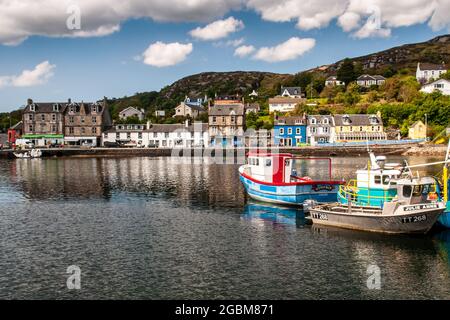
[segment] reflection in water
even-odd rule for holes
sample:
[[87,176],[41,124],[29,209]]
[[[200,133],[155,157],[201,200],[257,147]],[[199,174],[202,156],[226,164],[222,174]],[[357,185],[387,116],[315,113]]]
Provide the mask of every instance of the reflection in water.
[[[305,225],[303,213],[296,208],[277,206],[248,200],[240,183],[236,165],[219,165],[200,161],[194,165],[184,159],[154,158],[95,159],[87,158],[0,160],[0,285],[0,298],[52,298],[222,299],[231,298],[255,299],[432,298],[450,298],[449,233],[445,232],[426,237],[394,237]],[[333,158],[335,178],[352,178],[355,169],[366,166],[367,158]],[[84,276],[81,292],[68,292],[65,287],[67,265],[78,264]],[[367,266],[377,264],[382,270],[382,291],[367,290]],[[305,176],[323,173],[322,163],[312,163]],[[427,159],[410,159],[412,163],[420,163]]]

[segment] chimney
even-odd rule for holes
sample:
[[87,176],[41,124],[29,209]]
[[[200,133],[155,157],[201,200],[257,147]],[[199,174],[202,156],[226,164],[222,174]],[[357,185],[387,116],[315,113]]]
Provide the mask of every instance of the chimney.
[[68,104],[71,104],[72,100],[71,102],[71,98],[68,99]]
[[188,128],[189,126],[189,119],[186,119],[185,123],[185,127]]
[[30,98],[28,99],[27,100],[27,105],[29,105],[33,104],[33,100]]
[[146,127],[148,131],[149,129],[150,131],[151,125],[151,121],[147,121]]

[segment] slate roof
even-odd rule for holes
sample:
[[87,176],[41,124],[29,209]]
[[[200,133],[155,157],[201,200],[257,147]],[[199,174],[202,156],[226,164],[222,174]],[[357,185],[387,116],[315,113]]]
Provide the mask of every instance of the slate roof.
[[243,104],[232,104],[228,105],[216,105],[210,108],[209,111],[209,115],[212,116],[231,116],[229,115],[241,116],[245,114],[245,108]]
[[269,104],[296,104],[301,103],[305,101],[306,100],[302,98],[298,98],[280,97],[276,97],[274,98],[270,98],[269,100]]
[[[308,126],[322,126],[326,125],[327,126],[333,126],[333,116],[329,115],[308,115]],[[314,124],[312,124],[312,119],[316,119],[316,123]],[[325,125],[324,121],[326,118],[328,121],[327,125],[326,123]]]
[[189,103],[185,103],[187,104],[185,105],[193,110],[200,112],[202,112],[206,111],[204,107],[198,105],[194,105]]
[[[375,114],[371,115],[355,114],[352,115],[334,115],[334,121],[336,126],[344,126],[348,125],[355,126],[365,126],[378,125],[382,125],[382,119],[376,115]],[[370,122],[370,118],[376,118],[377,122],[378,123],[374,124]],[[344,118],[347,116],[350,120],[351,121],[348,123],[344,122]]]
[[302,116],[292,116],[290,117],[278,117],[278,119],[275,119],[274,124],[277,125],[287,125],[291,126],[298,125],[305,125],[307,124],[307,120]]
[[437,71],[447,70],[447,67],[443,64],[439,64],[423,63],[419,63],[419,66],[420,70],[434,71],[439,70]]
[[[34,104],[36,108],[34,112],[39,113],[55,113],[55,111],[53,111],[53,107],[55,104],[59,105],[59,112],[62,113],[64,112],[66,107],[67,107],[67,102],[63,103],[57,102],[36,102],[32,104]],[[27,105],[23,111],[24,112],[32,112],[29,107],[32,105]]]
[[281,87],[281,96],[287,90],[290,95],[301,95],[301,87]]

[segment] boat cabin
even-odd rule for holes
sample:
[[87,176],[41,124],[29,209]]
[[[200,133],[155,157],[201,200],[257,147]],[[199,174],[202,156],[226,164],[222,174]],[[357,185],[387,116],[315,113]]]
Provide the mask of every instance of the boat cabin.
[[293,166],[294,160],[292,154],[249,154],[247,159],[246,174],[259,181],[270,183],[290,183],[292,180],[291,176],[293,175]]
[[[402,203],[411,205],[418,204],[430,203],[437,199],[436,188],[438,184],[434,178],[430,177],[422,177],[424,178],[403,179],[398,181],[397,184],[398,192],[397,201]],[[430,197],[431,194],[436,194],[435,198]]]

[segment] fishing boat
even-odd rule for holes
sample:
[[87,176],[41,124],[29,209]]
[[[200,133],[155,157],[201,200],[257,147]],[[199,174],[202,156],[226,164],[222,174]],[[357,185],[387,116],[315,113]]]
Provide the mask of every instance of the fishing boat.
[[399,234],[419,233],[424,234],[428,232],[436,222],[445,209],[445,203],[442,201],[430,199],[429,194],[433,192],[437,182],[433,177],[413,178],[403,178],[395,180],[395,185],[397,189],[397,194],[393,199],[385,201],[381,207],[375,206],[370,206],[354,205],[349,194],[347,203],[320,204],[310,209],[310,214],[313,224],[332,226],[342,228],[384,233]]
[[42,155],[42,151],[39,149],[32,149],[31,151],[19,152],[14,152],[14,156],[17,158],[23,159],[36,158],[40,158]]
[[[327,158],[304,158],[296,157],[291,154],[249,153],[247,159],[247,163],[239,168],[240,179],[244,186],[248,195],[255,200],[286,205],[297,205],[301,206],[306,200],[313,200],[321,203],[337,201],[337,195],[339,188],[345,182],[341,181],[332,181],[332,177],[331,159]],[[309,177],[298,177],[296,169],[296,162],[320,161],[319,160],[328,162],[328,180],[314,180]]]
[[450,162],[450,140],[449,142],[445,159],[444,163],[443,172],[442,182],[443,184],[443,200],[446,204],[446,211],[440,217],[438,221],[440,225],[441,225],[446,228],[450,228],[450,190],[449,186],[450,182],[449,172]]

